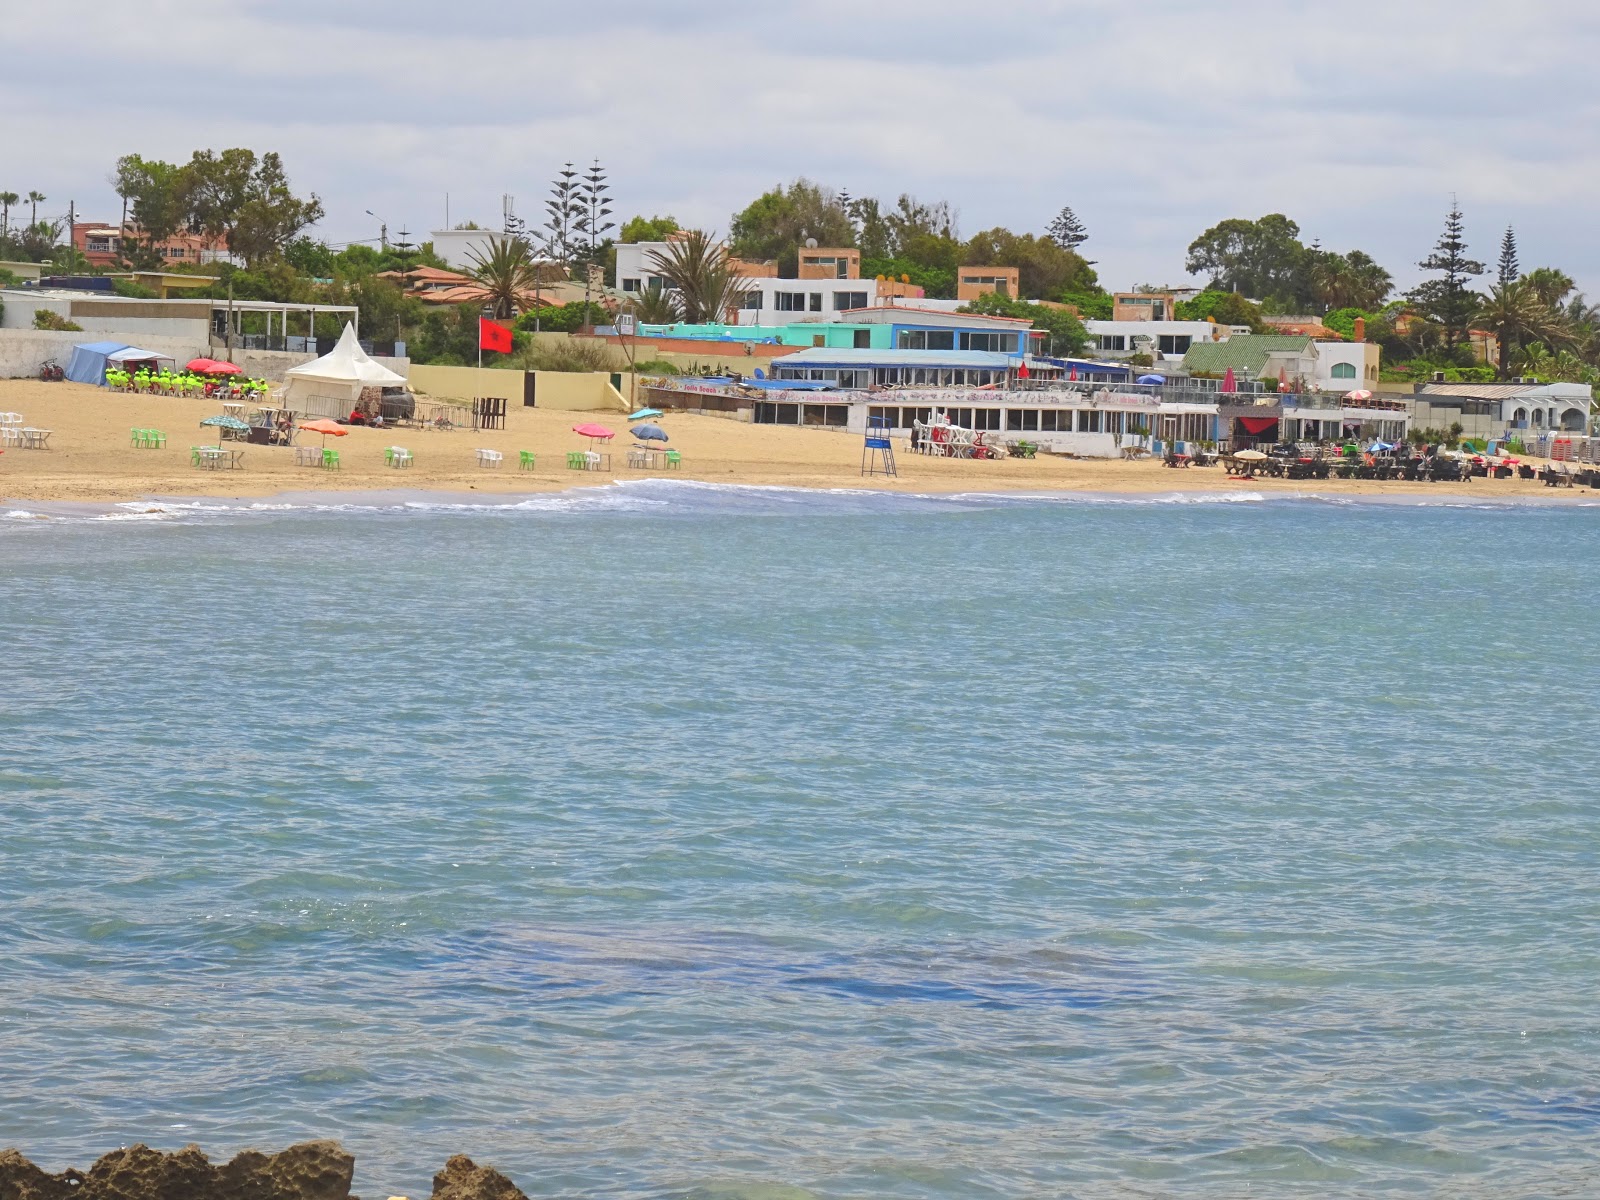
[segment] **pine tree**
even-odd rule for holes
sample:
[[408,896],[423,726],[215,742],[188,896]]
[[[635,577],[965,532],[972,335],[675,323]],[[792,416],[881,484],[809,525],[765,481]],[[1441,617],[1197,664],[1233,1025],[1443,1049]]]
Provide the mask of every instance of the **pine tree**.
[[1513,227],[1508,225],[1502,240],[1498,266],[1498,285],[1503,288],[1508,284],[1516,281],[1520,276],[1516,240]]
[[1088,239],[1088,233],[1070,207],[1063,207],[1059,214],[1052,220],[1047,228],[1047,233],[1057,244],[1065,249],[1075,251]]
[[1454,197],[1444,230],[1432,253],[1418,264],[1422,270],[1441,274],[1442,278],[1427,281],[1413,291],[1411,299],[1443,328],[1446,350],[1453,350],[1466,337],[1471,319],[1478,306],[1478,296],[1467,288],[1469,278],[1485,273],[1484,263],[1466,258],[1463,215]]

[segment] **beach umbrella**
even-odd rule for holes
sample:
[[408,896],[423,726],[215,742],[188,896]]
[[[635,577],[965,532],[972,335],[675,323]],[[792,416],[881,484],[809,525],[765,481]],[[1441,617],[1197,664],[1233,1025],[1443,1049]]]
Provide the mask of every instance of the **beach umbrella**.
[[1234,368],[1230,366],[1226,370],[1223,382],[1222,390],[1227,393],[1231,393],[1237,390],[1236,378]]
[[329,419],[319,419],[301,424],[298,428],[302,431],[322,434],[322,445],[326,446],[326,436],[344,437],[348,435],[349,429]]
[[593,441],[608,441],[616,435],[610,429],[595,423],[583,423],[572,427],[574,432]]
[[646,407],[640,409],[632,414],[627,418],[630,422],[660,418],[665,414],[660,410]]
[[218,448],[221,449],[222,430],[241,431],[248,432],[250,426],[243,421],[233,416],[225,414],[209,417],[199,422],[202,427],[208,426],[215,427],[219,430],[219,437]]
[[1137,383],[1141,385],[1159,385],[1165,383],[1165,377],[1154,374],[1149,374],[1138,377]]
[[651,423],[646,423],[634,427],[629,431],[635,439],[642,441],[659,441],[664,443],[669,440],[667,432],[658,425]]
[[1345,394],[1343,398],[1346,400],[1357,401],[1363,401],[1371,399],[1373,394],[1370,390],[1362,389],[1356,389]]
[[1246,449],[1235,453],[1233,457],[1239,460],[1244,461],[1257,462],[1266,460],[1268,456],[1263,452],[1253,449]]

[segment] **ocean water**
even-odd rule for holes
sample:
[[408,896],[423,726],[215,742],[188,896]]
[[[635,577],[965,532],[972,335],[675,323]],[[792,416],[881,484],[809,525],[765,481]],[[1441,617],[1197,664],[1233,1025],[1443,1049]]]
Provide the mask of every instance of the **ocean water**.
[[1595,797],[1600,509],[1567,507],[892,497],[648,483],[510,504],[353,502],[0,513],[0,1139],[58,1170],[135,1140],[214,1153],[334,1135],[356,1154],[362,1195],[421,1194],[450,1153],[495,1163],[533,1196],[790,1198],[1589,1196],[1600,1142],[1600,809]]

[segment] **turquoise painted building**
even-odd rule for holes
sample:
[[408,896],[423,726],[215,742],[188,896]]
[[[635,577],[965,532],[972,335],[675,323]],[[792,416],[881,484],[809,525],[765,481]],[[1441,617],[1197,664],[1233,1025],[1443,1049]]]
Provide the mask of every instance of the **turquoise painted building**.
[[1039,337],[1024,320],[884,304],[843,314],[856,320],[801,322],[784,325],[681,324],[641,325],[638,333],[644,337],[677,338],[736,345],[752,343],[830,349],[975,352],[1001,354],[1017,359],[1038,348],[1030,345],[1030,338]]

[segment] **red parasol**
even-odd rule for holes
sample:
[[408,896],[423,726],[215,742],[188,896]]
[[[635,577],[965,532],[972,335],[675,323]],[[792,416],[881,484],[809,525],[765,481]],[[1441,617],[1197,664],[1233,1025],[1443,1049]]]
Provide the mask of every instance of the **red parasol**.
[[236,364],[205,358],[197,358],[189,362],[185,369],[193,373],[211,375],[222,375],[243,374],[242,368]]
[[615,436],[613,432],[606,427],[593,423],[585,423],[573,426],[573,431],[583,437],[599,440],[609,440]]

